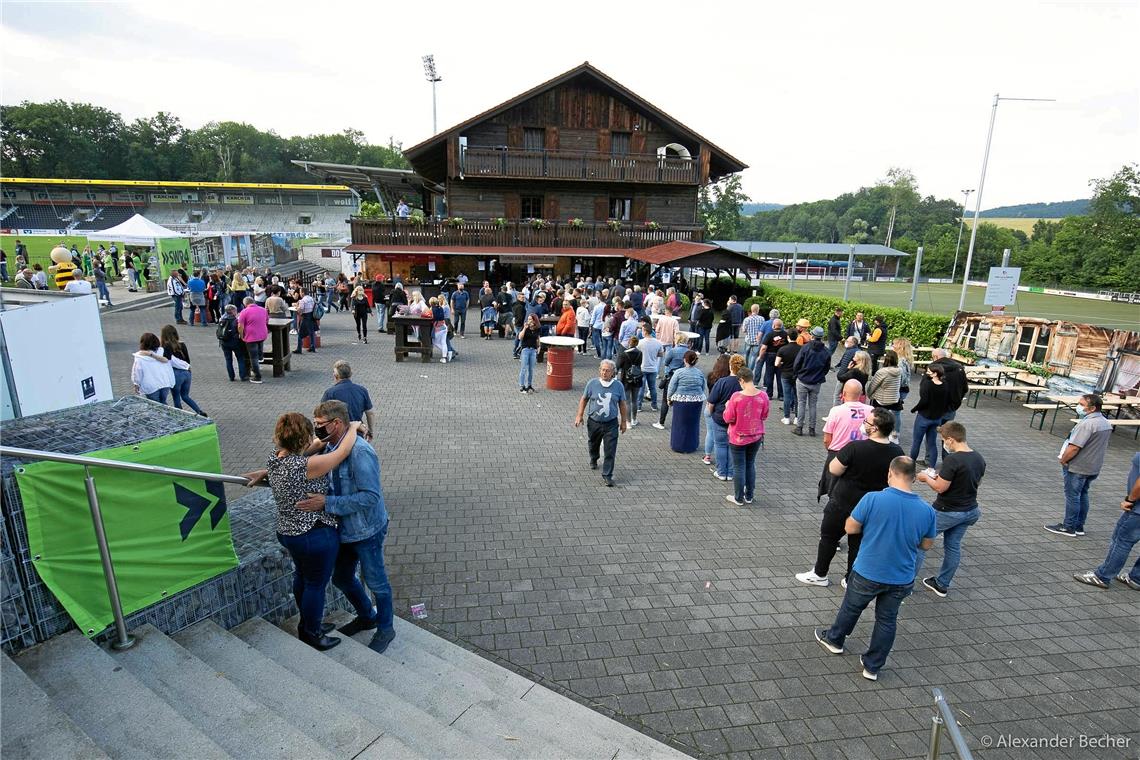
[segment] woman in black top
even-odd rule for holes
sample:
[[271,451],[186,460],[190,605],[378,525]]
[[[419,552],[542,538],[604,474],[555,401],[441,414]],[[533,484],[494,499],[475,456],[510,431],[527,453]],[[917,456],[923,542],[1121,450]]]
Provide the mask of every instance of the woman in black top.
[[362,340],[364,344],[368,343],[367,337],[368,319],[370,315],[371,309],[363,288],[358,285],[353,292],[351,304],[357,332],[358,340]]
[[637,347],[639,340],[635,334],[629,338],[629,347],[620,354],[616,362],[618,374],[626,391],[626,395],[629,400],[630,427],[637,425],[637,416],[642,398],[642,388],[644,376],[641,368],[642,366],[643,354]]
[[924,437],[926,441],[927,461],[930,467],[937,467],[938,451],[938,428],[950,408],[948,388],[944,382],[944,369],[939,365],[930,365],[921,382],[919,391],[920,395],[919,402],[910,410],[917,415],[913,432],[910,458],[917,460]]
[[531,314],[526,317],[517,338],[519,346],[518,350],[521,363],[519,377],[520,393],[533,393],[533,378],[541,329],[539,319],[536,314]]
[[175,378],[175,384],[172,390],[174,406],[181,410],[183,400],[197,414],[204,417],[208,416],[189,395],[191,383],[191,373],[189,352],[185,344],[181,340],[174,325],[167,325],[162,328],[160,336],[164,355],[169,358],[173,366]]

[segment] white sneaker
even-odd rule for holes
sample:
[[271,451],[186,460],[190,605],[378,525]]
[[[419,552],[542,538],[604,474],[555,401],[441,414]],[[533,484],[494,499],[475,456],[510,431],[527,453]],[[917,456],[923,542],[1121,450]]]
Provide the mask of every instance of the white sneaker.
[[638,425],[638,421],[635,419],[629,423],[629,427],[635,427]]
[[656,422],[652,424],[652,425],[655,429],[664,430],[665,426],[658,422]]
[[448,360],[446,359],[448,358],[441,358],[440,361],[440,363],[442,363],[446,364]]
[[826,577],[822,577],[815,574],[814,570],[810,570],[810,571],[799,573],[795,575],[796,580],[809,585],[821,586],[825,587],[830,585],[830,580]]
[[791,420],[787,417],[783,417],[780,422],[784,425],[789,425]]
[[841,579],[841,584],[842,588],[846,589],[848,585],[847,582],[847,578],[845,577]]
[[897,433],[892,432],[888,437],[891,443],[898,444],[900,439]]
[[792,425],[799,426],[799,424],[798,417],[793,417],[791,423]]

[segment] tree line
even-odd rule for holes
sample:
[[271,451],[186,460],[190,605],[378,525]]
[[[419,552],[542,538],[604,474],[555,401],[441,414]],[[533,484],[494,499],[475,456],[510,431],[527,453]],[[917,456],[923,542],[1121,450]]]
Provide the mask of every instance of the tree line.
[[[750,199],[742,192],[738,175],[729,177],[701,191],[699,209],[711,239],[836,243],[879,243],[912,254],[921,245],[924,250],[922,274],[931,278],[948,278],[954,270],[955,250],[959,249],[957,276],[962,276],[971,230],[966,226],[958,243],[963,206],[959,201],[919,195],[916,179],[906,170],[892,169],[883,181],[833,199],[791,205],[745,217],[740,211]],[[1071,289],[1140,292],[1140,171],[1130,163],[1110,177],[1090,181],[1093,193],[1085,214],[1056,220],[1039,219],[1030,235],[980,220],[970,277],[984,280],[990,267],[1000,265],[1004,248],[1011,249],[1011,265],[1022,267],[1021,284]]]
[[346,129],[341,133],[286,137],[244,123],[229,121],[211,122],[197,129],[187,129],[175,115],[164,112],[127,122],[117,113],[94,105],[56,101],[0,106],[0,171],[5,176],[61,178],[284,183],[313,183],[313,177],[289,162],[295,159],[407,169],[400,144],[390,139],[387,145],[370,145],[358,129]]

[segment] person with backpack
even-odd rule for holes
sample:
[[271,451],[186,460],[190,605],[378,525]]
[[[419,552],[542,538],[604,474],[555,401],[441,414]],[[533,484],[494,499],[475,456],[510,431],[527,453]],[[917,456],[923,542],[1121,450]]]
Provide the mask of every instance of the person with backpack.
[[238,311],[236,306],[228,303],[221,318],[217,323],[216,336],[225,358],[227,372],[230,382],[236,381],[233,362],[236,355],[238,367],[237,377],[244,383],[249,379],[248,366],[248,361],[244,344],[239,334],[238,325]]
[[308,337],[310,342],[309,349],[310,354],[316,351],[316,328],[315,324],[325,313],[325,306],[324,302],[315,301],[313,297],[305,292],[303,288],[298,288],[300,298],[297,303],[298,331],[298,339],[297,346],[293,353],[301,355],[304,338]]
[[644,375],[642,367],[643,357],[642,351],[638,348],[639,338],[633,334],[629,339],[628,348],[620,354],[617,360],[617,369],[621,383],[625,389],[625,397],[630,400],[628,406],[629,420],[629,428],[637,425],[637,415],[640,405],[640,396],[644,379]]
[[184,325],[188,323],[183,319],[183,301],[186,290],[186,286],[177,271],[171,273],[167,281],[167,294],[172,298],[174,305],[174,311],[175,323]]

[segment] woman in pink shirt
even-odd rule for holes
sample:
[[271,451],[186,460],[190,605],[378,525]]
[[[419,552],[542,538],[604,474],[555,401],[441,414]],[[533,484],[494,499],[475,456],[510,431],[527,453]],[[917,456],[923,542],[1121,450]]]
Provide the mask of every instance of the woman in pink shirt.
[[766,393],[755,386],[753,373],[748,367],[741,367],[736,374],[743,390],[732,395],[726,406],[723,416],[728,426],[728,441],[733,463],[735,493],[725,496],[726,500],[738,506],[753,503],[755,487],[755,458],[763,442],[764,422],[769,415],[770,401]]

